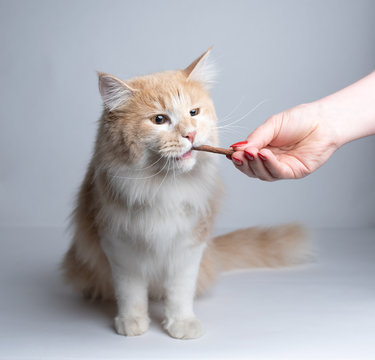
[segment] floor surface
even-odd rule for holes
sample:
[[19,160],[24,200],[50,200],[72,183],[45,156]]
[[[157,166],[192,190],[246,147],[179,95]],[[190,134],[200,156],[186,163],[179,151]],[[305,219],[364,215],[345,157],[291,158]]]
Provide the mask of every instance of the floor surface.
[[161,304],[151,304],[152,323],[149,331],[144,336],[129,338],[117,335],[112,328],[112,320],[115,310],[113,306],[103,306],[87,303],[62,282],[58,269],[59,262],[69,243],[67,235],[60,229],[1,229],[0,237],[0,359],[91,359],[300,359],[375,359],[375,229],[321,230],[314,232],[314,242],[318,255],[313,263],[291,269],[269,270],[256,270],[226,274],[222,276],[210,293],[196,301],[196,312],[205,326],[206,333],[201,339],[184,341],[172,339],[161,329],[162,311]]

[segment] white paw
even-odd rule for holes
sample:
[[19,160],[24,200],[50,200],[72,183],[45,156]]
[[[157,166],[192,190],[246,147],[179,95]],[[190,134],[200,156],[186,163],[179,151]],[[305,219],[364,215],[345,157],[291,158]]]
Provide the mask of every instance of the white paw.
[[168,331],[169,335],[175,338],[180,339],[194,339],[198,338],[202,336],[204,332],[203,327],[199,319],[195,318],[188,318],[186,319],[181,319],[175,320],[171,319],[164,322],[164,328]]
[[128,336],[136,336],[144,334],[148,329],[150,321],[148,317],[129,317],[125,318],[121,317],[116,317],[115,320],[115,328],[118,334]]

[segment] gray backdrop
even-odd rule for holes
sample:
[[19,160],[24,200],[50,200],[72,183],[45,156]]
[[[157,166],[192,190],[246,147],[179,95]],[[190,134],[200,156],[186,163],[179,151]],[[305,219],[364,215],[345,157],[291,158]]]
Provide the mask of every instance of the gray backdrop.
[[[123,78],[169,69],[183,68],[210,46],[214,45],[213,55],[220,70],[217,86],[212,91],[219,118],[223,119],[235,109],[230,121],[237,120],[262,101],[267,101],[230,130],[221,133],[221,144],[225,146],[244,139],[249,132],[271,115],[292,106],[317,99],[348,85],[375,69],[375,2],[362,0],[290,1],[74,1],[0,1],[1,84],[0,89],[0,226],[64,226],[76,192],[90,157],[101,107],[95,70],[105,71]],[[235,169],[224,156],[221,161],[221,174],[228,189],[217,225],[223,228],[294,221],[301,221],[313,227],[362,227],[374,225],[375,201],[375,137],[350,143],[338,151],[325,166],[306,179],[268,183],[246,177]]]

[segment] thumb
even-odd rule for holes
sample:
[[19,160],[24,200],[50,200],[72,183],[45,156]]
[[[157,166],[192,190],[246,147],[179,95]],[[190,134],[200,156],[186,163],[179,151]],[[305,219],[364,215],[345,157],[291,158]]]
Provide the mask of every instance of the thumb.
[[280,120],[279,122],[280,115],[278,114],[273,116],[268,119],[261,125],[254,130],[247,138],[248,146],[252,146],[260,149],[264,148],[271,143],[274,138],[276,137],[279,132],[280,126]]

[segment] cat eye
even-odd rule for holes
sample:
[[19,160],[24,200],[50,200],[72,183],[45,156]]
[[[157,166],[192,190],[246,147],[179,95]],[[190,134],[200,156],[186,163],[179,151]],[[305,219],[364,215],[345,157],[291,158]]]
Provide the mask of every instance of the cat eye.
[[199,114],[200,110],[199,108],[194,108],[196,109],[192,109],[190,112],[190,114],[191,116],[195,116]]
[[165,115],[160,114],[155,116],[150,120],[155,124],[160,125],[165,124],[165,123],[170,121],[168,117]]

